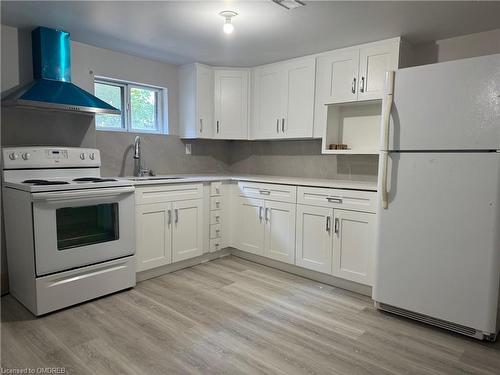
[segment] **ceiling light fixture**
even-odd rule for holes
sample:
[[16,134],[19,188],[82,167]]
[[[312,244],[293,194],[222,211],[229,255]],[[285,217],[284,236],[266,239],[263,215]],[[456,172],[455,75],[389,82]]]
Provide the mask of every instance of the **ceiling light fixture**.
[[298,0],[273,0],[271,1],[278,5],[288,10],[291,10],[296,8],[301,7],[306,5],[305,2]]
[[218,14],[222,17],[225,18],[225,22],[223,26],[223,32],[227,34],[231,34],[234,30],[234,26],[231,21],[232,18],[238,15],[236,12],[227,10],[228,11],[223,11]]

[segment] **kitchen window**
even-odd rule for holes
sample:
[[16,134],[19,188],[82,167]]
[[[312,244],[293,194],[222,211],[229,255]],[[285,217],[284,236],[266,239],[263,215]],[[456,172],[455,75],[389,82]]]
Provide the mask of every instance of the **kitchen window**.
[[167,116],[164,115],[164,109],[167,108],[166,93],[166,89],[158,87],[102,78],[96,78],[94,84],[94,93],[97,97],[118,109],[122,112],[121,115],[103,114],[96,114],[95,119],[96,129],[110,131],[121,131],[160,134],[166,134],[168,129],[167,124]]

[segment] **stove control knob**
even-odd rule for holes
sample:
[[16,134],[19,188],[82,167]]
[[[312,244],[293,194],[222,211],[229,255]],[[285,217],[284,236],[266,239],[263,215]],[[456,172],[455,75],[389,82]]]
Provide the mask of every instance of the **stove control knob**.
[[85,160],[85,154],[83,153],[80,154],[80,159],[83,160]]
[[27,152],[23,153],[22,156],[23,160],[29,160],[31,156],[31,154]]
[[89,156],[90,159],[93,160],[95,159],[95,154],[94,153],[90,153]]
[[18,154],[14,152],[10,153],[9,156],[10,160],[16,160],[18,158]]

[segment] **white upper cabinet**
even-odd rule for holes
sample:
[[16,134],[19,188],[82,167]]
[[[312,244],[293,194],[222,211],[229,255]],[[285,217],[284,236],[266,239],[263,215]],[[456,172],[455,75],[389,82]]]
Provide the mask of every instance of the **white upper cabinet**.
[[295,138],[312,137],[313,131],[314,98],[315,92],[315,68],[316,62],[314,58],[307,58],[294,61],[287,63],[285,71],[286,75],[286,89],[285,102],[286,106],[284,120],[282,124],[282,134],[281,138]]
[[358,49],[344,50],[338,52],[334,51],[324,55],[319,56],[317,60],[317,91],[318,97],[323,105],[327,103],[347,102],[357,100],[357,83],[359,67],[359,56],[360,54]]
[[399,62],[401,39],[397,38],[368,44],[360,46],[333,51],[319,55],[317,59],[314,123],[314,137],[318,138],[323,136],[325,127],[327,123],[327,104],[345,103],[378,99],[382,99],[386,72],[390,70],[398,70]]
[[255,139],[292,138],[299,138],[312,137],[313,131],[314,96],[315,74],[315,58],[304,58],[257,68],[254,72],[253,101],[253,119],[250,136]]
[[359,65],[358,100],[367,100],[380,99],[383,97],[385,81],[385,75],[387,71],[395,70],[398,68],[399,52],[399,41],[389,43],[360,48]]
[[236,69],[215,69],[214,73],[215,89],[215,127],[214,138],[221,139],[248,139],[249,101],[249,71]]
[[383,94],[386,70],[395,70],[403,64],[409,51],[406,44],[399,37],[382,41],[360,45],[256,67],[251,70],[240,68],[217,68],[196,63],[179,67],[179,133],[182,138],[250,139],[277,139],[322,138],[327,121],[327,105],[381,99]]
[[214,104],[214,84],[213,71],[211,67],[200,64],[190,64],[179,68],[179,135],[183,138],[212,138],[214,134],[213,114]]
[[251,138],[262,139],[279,138],[281,123],[283,115],[283,99],[285,94],[283,81],[284,81],[282,66],[278,64],[268,67],[257,68],[254,73],[253,106],[253,121],[251,131]]

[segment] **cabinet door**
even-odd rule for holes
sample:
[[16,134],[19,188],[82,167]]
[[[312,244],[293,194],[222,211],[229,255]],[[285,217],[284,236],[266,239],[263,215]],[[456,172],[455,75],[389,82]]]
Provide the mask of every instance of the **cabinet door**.
[[260,200],[242,197],[239,197],[237,201],[237,206],[235,211],[237,221],[233,224],[237,227],[235,229],[236,237],[236,247],[240,250],[260,255],[264,254],[264,209],[264,202]]
[[357,85],[359,61],[359,49],[335,52],[322,56],[317,59],[318,68],[318,72],[316,80],[318,87],[318,98],[322,105],[330,103],[348,102],[357,100]]
[[202,199],[178,201],[172,203],[173,214],[172,217],[172,261],[175,262],[202,255],[203,251],[203,203]]
[[157,204],[148,204],[136,206],[136,248],[137,272],[142,271],[171,263],[172,258],[171,249],[171,224],[172,212],[170,203],[161,203]]
[[372,285],[372,269],[373,265],[372,261],[375,241],[375,214],[341,210],[334,210],[334,230],[332,275],[367,285]]
[[256,68],[254,82],[254,115],[251,136],[256,139],[264,139],[279,138],[281,131],[281,123],[284,116],[284,98],[286,94],[286,89],[284,79],[284,69],[280,64],[269,67]]
[[309,58],[286,64],[285,77],[285,85],[287,89],[284,97],[286,106],[285,115],[282,119],[281,128],[281,138],[294,138],[313,137],[313,131],[314,94],[315,82],[315,58]]
[[385,75],[388,70],[397,70],[399,57],[399,41],[363,48],[360,51],[359,80],[358,85],[358,100],[364,100],[381,99],[383,96],[385,81]]
[[214,89],[213,72],[211,68],[200,65],[197,65],[196,78],[197,76],[197,106],[198,110],[197,129],[198,136],[204,138],[209,138],[213,137],[214,130],[213,125],[213,119],[214,115],[213,111],[214,107]]
[[313,270],[326,273],[331,273],[332,261],[332,218],[333,210],[328,208],[302,205],[297,205],[296,251],[296,265]]
[[291,203],[287,203],[270,201],[266,201],[264,214],[265,220],[265,237],[264,256],[287,263],[294,264],[295,256],[295,235],[296,205]]
[[249,75],[248,71],[232,70],[215,70],[215,133],[214,137],[220,139],[248,139],[248,87]]

